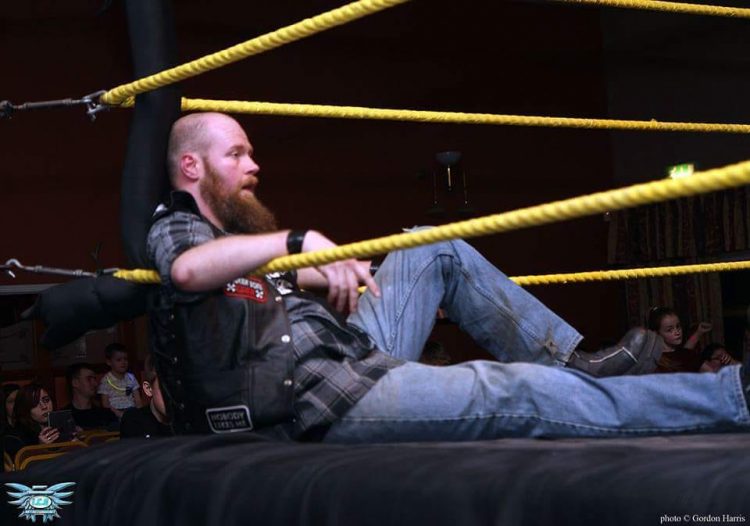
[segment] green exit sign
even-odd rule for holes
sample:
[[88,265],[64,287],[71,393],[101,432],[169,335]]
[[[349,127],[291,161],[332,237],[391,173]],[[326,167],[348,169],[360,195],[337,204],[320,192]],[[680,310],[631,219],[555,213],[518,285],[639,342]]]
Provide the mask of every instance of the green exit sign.
[[671,179],[676,179],[688,177],[692,175],[695,171],[695,165],[691,163],[687,163],[685,164],[681,164],[669,167],[668,170],[668,177]]

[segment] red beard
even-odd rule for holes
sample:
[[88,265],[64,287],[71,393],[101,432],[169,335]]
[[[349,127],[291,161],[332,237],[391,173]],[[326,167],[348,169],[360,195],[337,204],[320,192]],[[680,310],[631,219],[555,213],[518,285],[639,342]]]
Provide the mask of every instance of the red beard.
[[255,234],[276,231],[278,230],[276,219],[272,212],[252,194],[245,196],[241,195],[241,187],[233,191],[224,189],[221,179],[217,172],[206,162],[206,176],[201,180],[199,188],[202,197],[217,218],[222,224],[225,231],[232,233],[247,234]]

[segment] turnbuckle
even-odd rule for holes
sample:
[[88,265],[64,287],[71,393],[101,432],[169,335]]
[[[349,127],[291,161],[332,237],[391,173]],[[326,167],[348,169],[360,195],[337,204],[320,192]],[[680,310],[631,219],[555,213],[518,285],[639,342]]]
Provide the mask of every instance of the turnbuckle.
[[109,106],[100,102],[100,98],[107,90],[101,90],[77,99],[68,98],[63,99],[33,102],[27,102],[17,105],[7,100],[0,101],[0,118],[11,118],[14,112],[41,109],[48,109],[81,105],[86,106],[86,113],[93,122],[96,118],[96,114],[104,110],[109,108]]

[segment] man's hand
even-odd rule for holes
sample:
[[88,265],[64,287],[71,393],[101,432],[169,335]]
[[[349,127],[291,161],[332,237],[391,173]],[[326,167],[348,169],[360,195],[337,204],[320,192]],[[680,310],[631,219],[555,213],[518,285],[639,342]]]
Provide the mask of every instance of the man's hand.
[[[348,310],[351,314],[356,311],[359,294],[358,289],[360,282],[365,284],[372,294],[379,298],[380,294],[379,289],[366,267],[354,259],[350,259],[320,266],[315,268],[326,280],[328,287],[328,301],[338,312],[344,312],[348,306]],[[308,231],[305,237],[301,252],[311,252],[335,247],[337,245],[317,231]]]
[[700,322],[698,328],[697,327],[697,332],[701,334],[705,334],[711,331],[712,329],[712,324],[708,322]]

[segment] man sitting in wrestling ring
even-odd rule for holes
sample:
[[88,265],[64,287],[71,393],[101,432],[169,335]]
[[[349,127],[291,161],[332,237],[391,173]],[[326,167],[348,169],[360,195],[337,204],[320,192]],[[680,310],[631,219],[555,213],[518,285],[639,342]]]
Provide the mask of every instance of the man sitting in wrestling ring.
[[[336,246],[320,232],[279,230],[273,216],[255,197],[259,171],[249,139],[237,121],[223,114],[202,113],[183,116],[172,127],[167,161],[173,188],[169,205],[158,208],[148,239],[148,253],[163,282],[151,303],[152,349],[176,431],[184,433],[273,429],[295,439],[335,442],[366,442],[486,439],[504,437],[604,437],[743,429],[750,424],[741,367],[725,367],[715,374],[642,375],[653,371],[664,344],[655,333],[634,328],[614,347],[590,354],[575,350],[583,336],[525,290],[516,285],[464,241],[447,242],[391,253],[372,278],[367,263],[349,260],[283,274],[247,278],[253,270],[280,256]],[[432,328],[438,307],[498,359],[438,367],[416,363]],[[328,303],[299,289],[328,287]],[[367,284],[367,291],[359,297],[358,283]],[[337,311],[350,311],[345,320]]]

